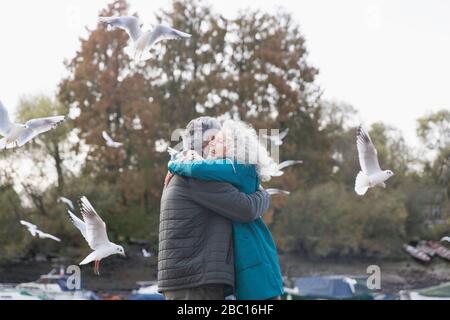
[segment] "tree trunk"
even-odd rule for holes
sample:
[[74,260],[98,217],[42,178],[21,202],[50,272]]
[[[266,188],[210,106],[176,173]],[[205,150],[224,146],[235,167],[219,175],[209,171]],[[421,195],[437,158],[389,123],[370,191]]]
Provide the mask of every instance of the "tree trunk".
[[58,143],[57,142],[53,142],[54,150],[53,159],[54,157],[56,172],[57,170],[58,182],[58,189],[60,193],[62,193],[64,188],[64,178],[62,166],[62,160],[60,152]]

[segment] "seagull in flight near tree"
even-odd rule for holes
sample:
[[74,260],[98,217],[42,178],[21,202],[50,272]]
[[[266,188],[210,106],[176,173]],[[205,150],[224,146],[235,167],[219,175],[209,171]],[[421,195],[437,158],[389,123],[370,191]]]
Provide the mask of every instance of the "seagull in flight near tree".
[[190,38],[191,35],[162,24],[157,25],[151,30],[143,32],[142,25],[136,16],[120,16],[118,17],[100,17],[99,22],[108,24],[116,28],[124,29],[130,37],[133,43],[132,49],[129,52],[130,56],[136,60],[140,61],[147,60],[150,58],[149,50],[158,43],[165,40],[172,40],[177,39]]
[[39,230],[37,226],[26,221],[21,220],[20,223],[27,228],[30,233],[33,237],[37,237],[41,239],[51,239],[58,242],[60,242],[62,241],[58,238],[52,235]]
[[24,124],[19,124],[11,122],[8,112],[4,105],[0,101],[0,135],[5,138],[0,139],[0,149],[11,149],[23,146],[38,135],[54,129],[65,120],[65,116],[60,116],[45,118],[33,119],[28,121]]
[[283,170],[291,166],[304,163],[302,162],[304,161],[293,160],[289,160],[281,163],[282,164],[277,164],[275,161],[271,164],[264,168],[262,170],[261,174],[267,176],[275,177],[279,177],[284,175],[284,171]]
[[283,170],[291,166],[292,166],[304,163],[302,162],[304,161],[294,160],[287,160],[289,161],[285,161],[280,164],[275,168],[273,173],[270,175],[273,177],[279,177],[285,174]]
[[110,137],[106,131],[103,131],[102,134],[103,138],[106,142],[106,145],[111,148],[119,148],[123,146],[123,143],[120,143],[115,141]]
[[357,131],[357,146],[361,170],[356,177],[355,186],[355,192],[361,196],[365,194],[369,188],[372,188],[376,186],[386,187],[385,181],[395,174],[390,170],[381,170],[378,160],[377,150],[375,148],[368,133],[364,127],[360,126]]
[[124,248],[109,241],[107,234],[106,224],[100,217],[86,197],[82,197],[80,200],[80,210],[82,214],[83,220],[79,219],[76,215],[69,210],[68,213],[70,220],[81,233],[88,243],[90,247],[94,251],[81,262],[80,265],[85,265],[94,262],[94,273],[100,275],[99,269],[101,260],[113,255],[117,254],[125,256]]
[[142,254],[144,258],[148,258],[152,257],[152,255],[147,249],[143,248],[142,250]]

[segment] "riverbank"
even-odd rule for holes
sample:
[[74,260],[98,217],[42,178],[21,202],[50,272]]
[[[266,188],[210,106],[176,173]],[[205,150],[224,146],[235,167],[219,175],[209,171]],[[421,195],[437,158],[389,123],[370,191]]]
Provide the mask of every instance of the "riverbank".
[[[437,259],[426,265],[411,259],[399,260],[400,261],[369,259],[360,260],[328,259],[322,260],[305,258],[294,255],[281,255],[280,260],[284,274],[289,277],[321,276],[328,275],[368,276],[367,267],[371,265],[379,265],[381,272],[381,293],[392,295],[396,296],[400,290],[417,289],[436,285],[450,280],[450,263],[443,260]],[[82,271],[82,283],[85,288],[101,294],[129,294],[132,290],[137,288],[136,282],[143,281],[155,281],[157,277],[157,257],[145,258],[138,253],[134,253],[127,259],[112,257],[101,263],[101,276],[95,276],[92,270],[92,266],[83,266]],[[39,262],[24,261],[0,265],[0,283],[7,283],[14,284],[38,280],[40,275],[48,273],[52,268],[74,264],[75,262],[58,258],[58,262],[43,261]]]

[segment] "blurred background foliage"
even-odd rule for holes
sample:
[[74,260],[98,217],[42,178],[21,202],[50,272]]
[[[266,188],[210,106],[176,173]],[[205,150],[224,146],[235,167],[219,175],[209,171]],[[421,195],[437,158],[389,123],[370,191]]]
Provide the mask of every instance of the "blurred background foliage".
[[[62,195],[74,201],[84,194],[89,198],[108,225],[111,240],[121,242],[137,240],[146,242],[149,248],[157,249],[160,198],[168,159],[166,147],[180,142],[171,140],[173,130],[186,127],[190,119],[205,115],[241,119],[251,123],[258,129],[291,129],[280,152],[281,160],[300,159],[305,162],[302,166],[288,169],[283,177],[275,179],[266,185],[293,191],[291,197],[274,199],[272,208],[265,217],[281,250],[313,257],[396,257],[403,242],[424,237],[436,239],[450,231],[450,110],[425,115],[417,121],[417,135],[422,145],[412,147],[406,144],[401,131],[382,123],[375,123],[370,128],[370,134],[377,148],[382,166],[393,170],[396,175],[388,181],[388,188],[371,190],[364,198],[357,197],[353,190],[355,176],[359,170],[355,140],[358,114],[351,105],[323,100],[316,79],[319,69],[310,65],[304,36],[290,14],[282,11],[273,15],[259,11],[243,11],[233,20],[228,20],[212,10],[207,2],[198,0],[175,1],[170,10],[157,12],[156,19],[194,35],[190,40],[166,42],[155,50],[153,59],[140,63],[132,62],[123,50],[129,40],[125,32],[99,25],[80,41],[80,47],[73,58],[66,62],[67,76],[61,80],[56,97],[28,96],[21,99],[16,116],[20,120],[46,115],[69,114],[69,120],[56,130],[40,136],[24,148],[17,151],[2,151],[0,155],[0,259],[4,261],[33,255],[37,252],[82,256],[89,250],[66,217],[64,205],[56,202]],[[19,224],[20,218],[36,223],[44,230],[62,238],[65,248],[53,242],[34,241]],[[98,15],[106,16],[130,14],[126,0],[115,0]],[[126,146],[122,149],[107,149],[101,135],[103,129]]]

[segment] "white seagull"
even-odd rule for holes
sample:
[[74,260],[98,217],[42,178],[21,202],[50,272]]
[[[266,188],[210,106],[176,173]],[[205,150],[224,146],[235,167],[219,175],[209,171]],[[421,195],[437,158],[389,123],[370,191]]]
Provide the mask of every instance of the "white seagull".
[[68,212],[70,220],[81,233],[88,243],[90,247],[94,251],[81,262],[80,265],[85,265],[95,261],[94,270],[95,274],[99,275],[100,263],[101,260],[115,254],[119,254],[125,257],[125,252],[123,247],[110,242],[107,235],[106,225],[104,221],[102,220],[86,197],[82,197],[80,200],[80,210],[84,220],[79,219],[76,215],[69,210]]
[[440,241],[443,242],[443,241],[450,242],[450,237],[448,236],[443,237]]
[[281,195],[287,195],[287,196],[291,194],[289,191],[282,190],[273,188],[271,189],[266,189],[266,192],[268,192],[270,196]]
[[149,51],[156,44],[164,40],[180,39],[185,38],[190,38],[191,35],[162,24],[156,26],[151,30],[143,32],[141,23],[135,16],[120,16],[118,17],[99,17],[99,22],[108,24],[116,28],[122,29],[126,31],[132,40],[133,46],[129,53],[132,58],[139,61],[147,60],[150,58]]
[[37,237],[36,236],[41,239],[51,239],[58,242],[60,242],[62,241],[58,238],[52,235],[39,230],[37,226],[26,221],[21,220],[20,223],[27,228],[30,233],[33,237]]
[[144,258],[148,258],[152,257],[152,254],[144,248],[142,250],[142,254]]
[[276,146],[280,146],[283,145],[283,141],[287,136],[289,132],[290,129],[289,128],[287,129],[278,135],[277,136],[273,136],[263,135],[263,139],[264,138],[268,140],[271,140]]
[[75,211],[75,208],[72,201],[67,198],[63,197],[59,197],[57,201],[59,203],[63,203],[73,211]]
[[277,167],[271,175],[271,176],[275,177],[279,177],[283,175],[284,175],[284,171],[282,171],[282,170],[294,165],[301,164],[303,163],[303,161],[295,160],[287,160],[289,161],[285,161],[278,165]]
[[123,146],[123,143],[120,143],[115,141],[110,137],[106,131],[103,131],[102,134],[103,139],[106,141],[106,145],[111,148],[119,148]]
[[365,194],[369,188],[372,188],[376,186],[386,187],[385,181],[395,174],[390,170],[386,170],[382,171],[379,164],[376,150],[372,142],[368,133],[363,126],[360,126],[357,131],[357,146],[361,170],[356,177],[355,186],[355,192],[361,196]]
[[293,160],[287,160],[289,161],[285,161],[278,165],[275,161],[274,163],[266,167],[262,170],[261,174],[268,176],[275,177],[279,177],[283,175],[284,175],[284,171],[282,171],[282,170],[294,165],[301,164],[303,163],[303,161]]
[[0,101],[0,135],[5,138],[0,139],[0,149],[11,149],[17,147],[21,147],[38,135],[51,130],[55,128],[65,120],[65,116],[59,116],[46,118],[34,119],[30,120],[24,124],[17,124],[10,121],[9,115],[7,110]]

